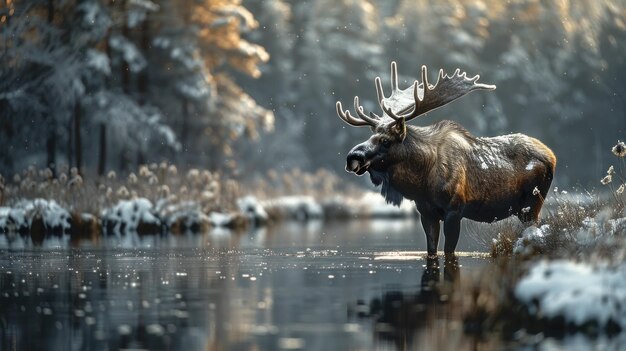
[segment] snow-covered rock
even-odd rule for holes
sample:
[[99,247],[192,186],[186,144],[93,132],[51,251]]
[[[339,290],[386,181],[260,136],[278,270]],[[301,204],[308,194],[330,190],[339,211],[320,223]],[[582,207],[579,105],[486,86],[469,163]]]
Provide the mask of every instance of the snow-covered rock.
[[268,214],[259,201],[253,196],[247,196],[237,200],[237,204],[240,211],[245,215],[256,225],[262,224],[267,222],[269,218]]
[[160,231],[161,221],[157,216],[152,204],[148,199],[141,198],[119,201],[116,206],[104,210],[101,215],[105,231],[112,231],[113,234],[121,234],[129,232],[138,233],[154,233]]
[[28,230],[28,223],[26,219],[26,211],[20,208],[0,207],[0,233],[13,234],[18,232]]
[[211,212],[208,217],[209,217],[209,222],[215,227],[225,228],[231,226],[234,220],[234,218],[231,214],[227,214],[218,212]]
[[322,207],[312,196],[286,196],[284,197],[280,197],[263,202],[262,205],[268,212],[272,212],[277,216],[283,218],[287,218],[301,220],[316,219],[320,219],[324,216]]
[[33,222],[39,219],[41,219],[46,234],[49,234],[53,232],[60,233],[65,233],[69,232],[70,226],[70,213],[59,205],[56,201],[38,198],[33,200],[20,200],[13,208],[13,214],[20,210],[24,210],[24,215],[28,226],[33,230]]
[[626,263],[615,268],[603,267],[595,267],[585,264],[560,260],[550,262],[542,261],[533,266],[527,275],[520,280],[515,289],[515,296],[527,306],[531,315],[546,317],[552,319],[563,317],[566,323],[571,323],[580,326],[588,322],[597,323],[601,328],[605,328],[610,324],[616,324],[622,327],[626,327],[626,315],[624,311],[626,304]]
[[192,201],[186,201],[178,203],[170,203],[165,198],[157,202],[156,211],[170,230],[172,232],[181,234],[188,230],[195,231],[203,231],[209,226],[210,220],[208,216],[203,213],[201,206],[199,203]]
[[528,255],[538,252],[540,252],[545,243],[545,237],[549,230],[549,225],[544,225],[540,227],[531,226],[527,228],[523,231],[521,235],[514,244],[513,253],[517,254]]
[[245,228],[248,224],[248,219],[244,216],[240,214],[235,212],[227,213],[215,212],[211,212],[208,217],[209,218],[209,222],[214,228],[233,229],[238,229]]

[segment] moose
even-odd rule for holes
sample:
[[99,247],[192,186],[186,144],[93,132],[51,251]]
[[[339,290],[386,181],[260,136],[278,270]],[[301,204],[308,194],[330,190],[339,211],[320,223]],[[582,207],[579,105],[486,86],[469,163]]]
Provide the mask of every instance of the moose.
[[515,215],[525,224],[537,223],[540,211],[550,187],[555,170],[556,158],[552,151],[540,141],[523,134],[512,134],[493,137],[476,137],[456,122],[445,120],[424,127],[407,125],[408,121],[457,99],[475,90],[494,90],[496,86],[478,83],[479,75],[470,78],[458,69],[450,76],[440,70],[437,82],[433,85],[429,84],[426,65],[421,68],[421,83],[417,81],[405,89],[398,89],[397,63],[391,62],[391,96],[385,97],[380,77],[375,79],[378,104],[383,114],[365,113],[357,95],[354,99],[355,116],[343,108],[341,102],[336,103],[337,114],[345,122],[353,126],[370,126],[374,135],[350,150],[346,160],[346,170],[360,176],[367,172],[375,186],[381,185],[381,193],[387,202],[399,206],[404,197],[415,202],[426,236],[428,257],[436,256],[442,220],[445,238],[444,254],[453,254],[458,242],[462,217],[481,222],[493,222]]

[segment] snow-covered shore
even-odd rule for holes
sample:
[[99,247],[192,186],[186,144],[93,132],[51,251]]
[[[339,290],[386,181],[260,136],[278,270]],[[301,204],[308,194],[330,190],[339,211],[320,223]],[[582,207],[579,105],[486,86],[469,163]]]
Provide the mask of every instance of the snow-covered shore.
[[0,207],[0,247],[31,245],[41,245],[44,238],[69,238],[68,240],[92,239],[100,235],[105,236],[140,235],[194,232],[204,232],[211,228],[241,229],[251,226],[263,226],[276,221],[287,220],[307,221],[329,219],[376,218],[409,218],[418,215],[407,200],[401,208],[386,204],[380,195],[373,193],[367,193],[360,198],[344,198],[338,197],[321,202],[310,196],[286,196],[262,201],[252,196],[243,197],[237,200],[237,208],[232,210],[204,212],[201,205],[193,201],[173,202],[163,199],[154,203],[144,197],[122,200],[98,213],[74,213],[60,205],[55,200],[39,199],[17,201],[12,207]]

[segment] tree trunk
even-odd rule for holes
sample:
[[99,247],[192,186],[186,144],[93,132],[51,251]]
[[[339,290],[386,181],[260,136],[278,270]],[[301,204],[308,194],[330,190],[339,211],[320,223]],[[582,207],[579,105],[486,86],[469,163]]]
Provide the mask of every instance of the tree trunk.
[[47,6],[48,4],[47,13],[47,19],[48,23],[52,23],[54,19],[54,0],[48,0]]
[[67,136],[66,153],[68,165],[71,169],[73,162],[73,134],[72,127],[73,129],[74,119],[74,115],[67,123],[66,128],[67,128],[66,132]]
[[[147,61],[149,61],[150,45],[150,28],[149,15],[143,22],[141,28],[141,32],[140,47],[143,54]],[[144,105],[147,101],[148,91],[148,70],[144,69],[139,73],[138,78],[138,90],[139,94],[138,101],[140,105]]]
[[[48,126],[46,145],[47,163],[47,167],[50,167],[55,174],[56,154],[56,122],[52,114],[48,114],[49,121]],[[48,0],[47,5],[47,19],[48,23],[52,24],[54,17],[54,0]]]
[[[46,143],[46,149],[47,159],[46,166],[51,168],[51,169],[55,174],[56,154],[56,124],[54,121],[50,121],[49,126],[47,138]],[[49,116],[50,119],[54,118]]]
[[82,174],[82,152],[81,129],[81,125],[82,111],[79,103],[77,102],[74,109],[74,146],[76,167],[78,172]]
[[189,123],[189,104],[187,99],[183,97],[181,100],[182,104],[182,120],[183,118],[182,124],[180,136],[181,136],[181,143],[183,154],[187,152],[188,148],[188,144],[187,143],[188,139]]
[[[122,59],[121,70],[121,75],[122,89],[125,94],[130,94],[130,68],[128,62],[124,59]],[[130,29],[127,24],[125,19],[122,27],[122,34],[125,38],[129,40]],[[122,11],[125,11],[126,4],[126,0],[122,0],[121,5]],[[125,18],[125,16],[121,17]]]
[[102,122],[99,127],[99,146],[98,169],[98,175],[103,176],[105,172],[106,164],[106,125]]

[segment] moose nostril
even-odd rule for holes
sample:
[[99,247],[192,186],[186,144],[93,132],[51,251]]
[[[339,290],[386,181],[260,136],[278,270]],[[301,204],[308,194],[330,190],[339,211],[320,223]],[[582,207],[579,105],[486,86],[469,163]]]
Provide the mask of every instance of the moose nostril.
[[348,163],[348,170],[355,170],[359,168],[360,164],[360,162],[358,160],[354,159]]
[[356,153],[352,152],[348,154],[346,162],[346,170],[350,172],[351,171],[353,172],[359,169],[360,166],[364,163],[365,159],[364,155],[360,153]]

